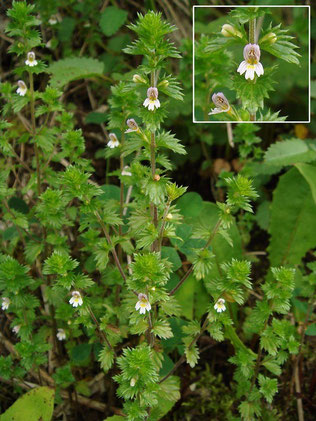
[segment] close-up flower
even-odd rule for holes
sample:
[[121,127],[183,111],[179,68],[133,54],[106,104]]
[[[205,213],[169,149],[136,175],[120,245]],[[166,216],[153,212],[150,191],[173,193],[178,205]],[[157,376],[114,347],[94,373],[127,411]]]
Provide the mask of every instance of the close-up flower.
[[11,300],[7,297],[2,297],[2,304],[1,306],[2,310],[7,310],[9,307],[11,303]]
[[35,53],[31,51],[32,52],[27,53],[27,60],[25,62],[26,65],[32,67],[36,66],[38,63],[36,59],[35,58]]
[[138,295],[138,301],[135,306],[135,309],[140,311],[140,314],[145,314],[147,309],[148,313],[151,309],[151,306],[148,300],[147,295],[141,293],[139,294]]
[[231,107],[227,99],[223,93],[221,92],[217,92],[219,93],[214,93],[212,96],[212,100],[216,108],[212,109],[210,113],[208,114],[211,115],[216,114],[224,112],[229,112],[231,109]]
[[109,136],[110,139],[108,143],[107,144],[108,147],[112,149],[117,147],[121,144],[120,143],[117,138],[117,137],[114,133],[110,133]]
[[59,341],[62,341],[66,339],[66,333],[64,329],[60,328],[58,328],[57,333],[56,335]]
[[129,166],[124,166],[124,167],[121,173],[122,176],[132,176],[132,173],[128,170],[130,169]]
[[155,87],[149,87],[147,91],[147,97],[144,102],[143,105],[143,106],[148,108],[148,110],[153,111],[154,111],[156,107],[158,109],[160,106],[160,102],[158,99],[158,89]]
[[79,291],[74,291],[72,292],[72,296],[69,301],[69,303],[74,307],[82,306],[83,302],[81,295]]
[[138,132],[140,131],[139,127],[137,123],[134,119],[128,119],[126,122],[126,123],[128,127],[128,129],[124,132],[127,133],[134,132]]
[[27,91],[27,87],[24,81],[23,80],[19,80],[17,83],[18,87],[16,91],[16,93],[20,95],[21,96],[25,96],[25,95]]
[[245,78],[252,80],[254,79],[256,73],[258,77],[264,74],[264,70],[262,65],[260,62],[260,54],[261,56],[260,48],[258,44],[252,44],[248,43],[244,48],[244,52],[243,53],[244,57],[244,61],[241,62],[237,70],[241,75],[245,73]]
[[225,299],[221,298],[219,299],[218,299],[214,306],[214,309],[219,313],[224,312],[226,309],[225,303]]

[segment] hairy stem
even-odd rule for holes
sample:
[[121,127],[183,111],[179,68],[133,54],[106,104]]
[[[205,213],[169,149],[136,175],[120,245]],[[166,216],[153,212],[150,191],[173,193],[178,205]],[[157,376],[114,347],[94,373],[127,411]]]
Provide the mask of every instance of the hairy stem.
[[90,315],[92,319],[96,325],[98,331],[100,335],[103,340],[107,345],[112,352],[113,350],[113,352],[115,356],[115,352],[112,346],[107,338],[106,334],[102,331],[99,323],[97,319],[90,306],[87,307]]
[[158,250],[160,251],[161,249],[163,237],[164,230],[166,223],[166,218],[168,214],[171,205],[171,201],[169,199],[168,201],[162,218],[162,222],[161,227],[159,232],[158,241]]
[[[95,215],[97,218],[99,222],[106,239],[111,247],[111,251],[117,267],[124,281],[126,281],[126,276],[124,272],[120,262],[114,246],[112,242],[111,238],[103,221],[98,211],[94,211]],[[137,295],[136,291],[135,294],[136,295]]]
[[[152,131],[151,134],[150,155],[151,169],[151,173],[153,180],[155,179],[156,171],[156,159],[155,152],[156,148],[155,135],[155,131]],[[158,213],[156,205],[155,206],[152,202],[151,206],[153,219],[154,226],[157,227],[158,223]],[[151,86],[154,87],[156,86],[156,82],[155,71],[151,71]],[[157,240],[153,242],[152,247],[152,251],[157,251],[158,246],[158,242]]]
[[29,72],[30,93],[30,97],[31,119],[31,128],[32,136],[34,141],[34,145],[36,160],[37,182],[37,186],[38,196],[42,195],[41,194],[41,180],[40,163],[39,152],[35,137],[36,135],[35,109],[34,89],[34,85],[33,76],[32,72]]

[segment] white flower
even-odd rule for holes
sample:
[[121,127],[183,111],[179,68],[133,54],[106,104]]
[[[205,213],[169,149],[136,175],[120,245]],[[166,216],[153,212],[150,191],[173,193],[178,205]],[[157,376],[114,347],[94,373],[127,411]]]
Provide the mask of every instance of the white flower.
[[32,67],[37,65],[38,63],[36,59],[35,58],[35,53],[31,51],[32,52],[27,53],[27,60],[25,62],[26,65]]
[[114,133],[110,133],[109,136],[110,139],[108,143],[107,142],[108,147],[112,149],[119,146],[120,143],[119,142],[116,135]]
[[211,115],[216,114],[224,112],[229,112],[231,109],[231,107],[227,99],[223,93],[221,92],[217,92],[219,93],[214,93],[212,96],[212,100],[216,107],[217,108],[212,109],[210,113],[208,114]]
[[7,310],[9,307],[11,303],[11,300],[7,297],[2,297],[2,306],[1,304],[2,310]]
[[135,309],[140,311],[140,314],[145,314],[147,309],[148,313],[151,309],[151,306],[148,300],[147,295],[141,293],[139,294],[138,295],[138,301],[135,306]]
[[173,215],[170,213],[169,212],[166,216],[167,221],[168,220],[172,220],[173,219]]
[[70,298],[69,303],[73,305],[73,307],[77,307],[82,305],[83,303],[83,301],[81,295],[79,291],[74,291],[73,290],[71,300]]
[[56,335],[59,341],[62,341],[66,339],[66,334],[64,330],[65,329],[59,328],[58,327],[58,331]]
[[244,48],[243,56],[245,60],[241,62],[237,70],[241,75],[245,73],[245,78],[253,80],[256,72],[258,77],[264,74],[264,70],[262,65],[259,60],[261,54],[259,45],[255,44],[247,44]]
[[129,167],[128,166],[124,166],[124,167],[121,173],[122,176],[132,176],[132,174],[129,170]]
[[15,92],[21,96],[25,96],[25,95],[27,91],[27,87],[23,80],[20,80],[17,82],[18,88]]
[[153,111],[154,111],[156,106],[157,110],[160,106],[160,102],[158,99],[158,89],[154,87],[150,87],[147,91],[147,97],[144,102],[143,105],[144,107],[148,107],[148,110]]
[[226,310],[225,301],[226,300],[221,298],[219,299],[218,300],[214,306],[214,309],[219,313],[220,313]]
[[52,16],[48,21],[49,24],[52,25],[56,25],[58,21],[56,16]]
[[13,327],[12,330],[15,334],[18,334],[19,330],[20,332],[21,325],[17,325]]
[[136,379],[134,378],[133,377],[130,381],[130,386],[133,387],[134,387],[136,383]]
[[137,123],[134,119],[128,119],[126,122],[126,123],[129,128],[129,129],[125,131],[125,133],[136,132],[140,132],[140,131],[139,127]]

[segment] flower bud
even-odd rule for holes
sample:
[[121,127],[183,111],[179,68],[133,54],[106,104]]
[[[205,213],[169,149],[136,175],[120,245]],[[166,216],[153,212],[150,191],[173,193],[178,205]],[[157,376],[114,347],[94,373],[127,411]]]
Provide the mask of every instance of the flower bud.
[[157,174],[155,174],[153,178],[155,182],[156,181],[159,181],[160,180],[160,176]]
[[277,37],[275,33],[271,32],[267,33],[260,41],[260,43],[266,43],[270,45],[275,43],[277,41]]
[[134,378],[132,378],[130,382],[130,386],[133,387],[134,387],[136,383],[136,379]]
[[133,77],[133,82],[136,83],[141,83],[146,84],[147,82],[143,77],[138,74],[134,74]]
[[165,88],[167,88],[169,85],[169,81],[166,79],[162,80],[158,85],[158,87]]
[[170,213],[168,213],[166,217],[167,220],[172,220],[173,219],[173,215]]
[[229,24],[224,24],[222,27],[221,32],[223,36],[228,37],[237,37],[242,38],[242,35],[240,31],[239,31],[233,26]]

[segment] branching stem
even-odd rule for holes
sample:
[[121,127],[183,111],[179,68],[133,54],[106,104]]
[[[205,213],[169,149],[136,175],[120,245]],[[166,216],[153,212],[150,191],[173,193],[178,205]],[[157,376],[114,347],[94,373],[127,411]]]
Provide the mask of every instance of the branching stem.
[[[190,275],[192,273],[193,269],[193,265],[192,263],[190,267],[188,270],[178,283],[169,293],[170,296],[174,294],[181,286]],[[221,217],[217,222],[205,246],[201,249],[204,250],[209,247],[212,241],[219,229],[222,222],[222,221]]]
[[[180,358],[175,364],[173,368],[159,381],[159,384],[163,382],[169,378],[177,369],[186,359],[184,355],[180,357]],[[208,318],[206,318],[201,328],[201,330],[199,334],[192,340],[188,347],[190,349],[198,340],[202,335],[207,328],[208,324],[209,323]]]

